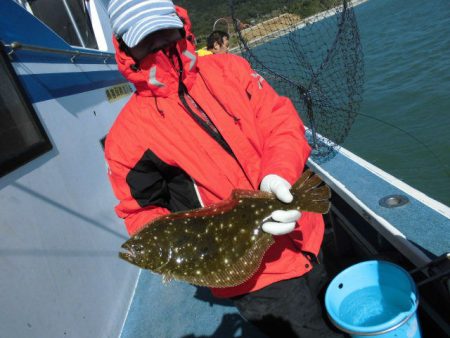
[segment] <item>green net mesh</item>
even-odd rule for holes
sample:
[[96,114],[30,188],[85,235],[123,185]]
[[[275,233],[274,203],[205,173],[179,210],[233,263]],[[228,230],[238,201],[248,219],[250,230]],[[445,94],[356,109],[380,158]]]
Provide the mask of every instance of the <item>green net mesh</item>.
[[313,150],[312,155],[313,160],[325,160],[331,157],[338,146],[343,142],[353,123],[362,99],[363,75],[363,56],[357,23],[351,1],[342,0],[293,1],[283,0],[271,3],[264,0],[230,0],[229,5],[235,33],[232,37],[239,46],[239,53],[249,61],[254,69],[260,73],[281,95],[287,96],[292,100],[309,130],[307,134]]

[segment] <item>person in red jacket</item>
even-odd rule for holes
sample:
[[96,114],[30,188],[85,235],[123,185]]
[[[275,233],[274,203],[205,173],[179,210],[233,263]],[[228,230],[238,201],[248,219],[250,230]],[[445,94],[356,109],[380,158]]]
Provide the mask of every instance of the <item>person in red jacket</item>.
[[[290,100],[277,94],[265,80],[241,57],[230,54],[223,54],[208,58],[197,58],[190,31],[186,32],[183,23],[190,23],[186,11],[176,10],[171,1],[111,0],[108,11],[115,35],[113,39],[119,71],[135,86],[136,91],[120,113],[108,134],[105,145],[105,154],[109,167],[109,177],[115,194],[119,201],[115,212],[123,219],[130,235],[134,235],[154,218],[168,213],[207,206],[228,198],[234,188],[260,190],[273,192],[282,202],[291,203],[290,187],[301,175],[310,152],[305,136],[304,126]],[[331,337],[335,335],[324,321],[317,295],[318,284],[323,281],[321,266],[316,263],[324,232],[322,215],[293,210],[272,212],[271,220],[262,224],[263,230],[274,235],[275,242],[265,254],[259,270],[246,282],[235,287],[210,289],[215,297],[232,298],[241,314],[271,336],[284,337]]]

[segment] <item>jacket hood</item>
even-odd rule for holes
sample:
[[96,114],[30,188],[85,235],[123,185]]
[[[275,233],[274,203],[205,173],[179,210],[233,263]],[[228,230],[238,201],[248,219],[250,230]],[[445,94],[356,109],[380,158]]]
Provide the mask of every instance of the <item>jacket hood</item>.
[[[136,62],[129,56],[125,52],[120,49],[118,40],[113,36],[113,42],[116,52],[115,56],[119,70],[126,79],[134,84],[138,94],[144,96],[166,97],[178,93],[179,79],[179,63],[176,55],[168,56],[162,50],[149,55],[141,61],[138,68],[135,66]],[[182,81],[188,90],[191,88],[197,74],[197,57],[194,44],[191,41],[190,22],[186,12],[183,12],[187,16],[181,18],[185,25],[185,32],[184,37],[176,43],[176,48],[181,59],[183,69],[182,72]]]

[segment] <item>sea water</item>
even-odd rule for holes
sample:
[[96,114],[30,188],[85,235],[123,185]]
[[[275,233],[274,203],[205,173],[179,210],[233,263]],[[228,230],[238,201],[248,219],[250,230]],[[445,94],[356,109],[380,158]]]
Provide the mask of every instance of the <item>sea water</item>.
[[[354,7],[359,28],[365,67],[363,100],[357,117],[345,141],[343,146],[363,158],[417,189],[445,204],[450,206],[450,1],[446,0],[425,1],[421,0],[369,0]],[[257,47],[253,51],[262,62],[273,61],[276,56],[277,62],[270,64],[274,71],[301,83],[307,83],[308,79],[301,78],[303,72],[296,69],[292,58],[298,57],[289,52],[283,53],[290,37],[284,36]],[[312,56],[316,46],[315,39],[327,41],[327,36],[315,35],[325,33],[319,29],[315,33],[312,27],[303,36],[301,31],[292,33],[302,35],[302,39],[297,39],[301,50],[308,53],[308,60],[314,70],[319,67],[324,57],[319,50],[316,58]],[[334,17],[323,20],[336,20]]]
[[[419,190],[450,206],[450,1],[446,0],[423,1],[419,0],[370,0],[355,8],[365,60],[365,83],[361,113],[388,122],[385,124],[363,116],[358,116],[344,144],[346,148]],[[389,125],[395,126],[403,130],[396,129]]]

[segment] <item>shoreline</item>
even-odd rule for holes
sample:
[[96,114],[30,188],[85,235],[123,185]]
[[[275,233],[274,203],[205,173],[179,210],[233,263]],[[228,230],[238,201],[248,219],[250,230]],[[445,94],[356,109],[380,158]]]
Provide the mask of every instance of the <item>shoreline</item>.
[[[298,24],[294,26],[294,30],[300,29],[309,24],[317,22],[336,14],[336,11],[342,8],[344,6],[340,5],[324,11],[317,13],[313,15],[300,20]],[[292,32],[289,31],[279,34],[285,29],[279,29],[254,39],[247,42],[248,46],[254,47],[267,42],[274,39],[279,38]],[[254,26],[245,29],[249,29],[250,29],[262,24],[267,23],[270,21],[276,20],[286,15],[293,15],[290,13],[284,13],[280,15],[262,22]],[[355,7],[370,0],[352,0],[350,3],[350,7]],[[235,54],[240,54],[240,48],[239,45],[230,49],[229,52],[234,53],[237,49],[239,52]],[[246,30],[241,30],[241,34]]]

